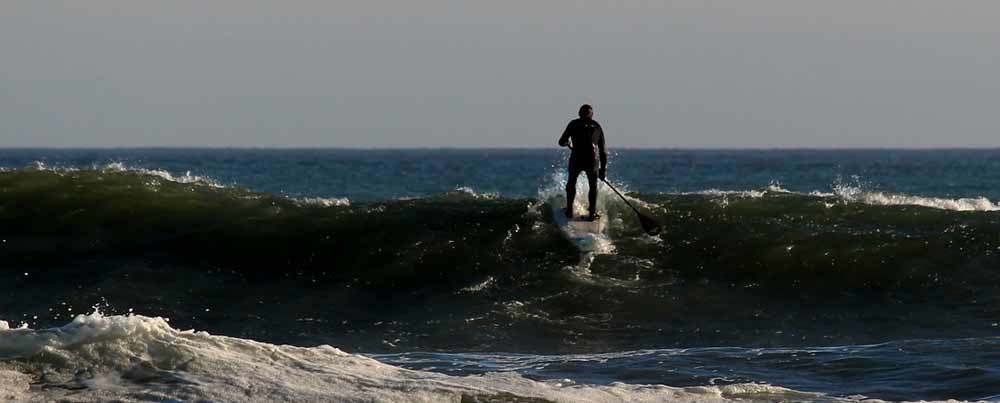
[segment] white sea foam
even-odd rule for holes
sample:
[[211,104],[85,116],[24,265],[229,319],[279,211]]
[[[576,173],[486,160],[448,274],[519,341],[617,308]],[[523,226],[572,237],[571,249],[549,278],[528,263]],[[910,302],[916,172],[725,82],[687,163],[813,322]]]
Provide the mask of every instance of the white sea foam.
[[791,194],[796,193],[782,187],[780,182],[772,181],[768,186],[763,189],[755,190],[730,190],[710,189],[693,192],[681,192],[680,195],[694,195],[717,196],[729,197],[729,196],[745,198],[760,198],[770,193],[772,194],[779,193]]
[[494,277],[490,276],[484,280],[478,283],[462,288],[459,292],[471,293],[475,293],[480,292],[486,289],[496,287],[496,281]]
[[0,400],[17,402],[30,400],[28,392],[30,388],[31,376],[16,371],[0,369]]
[[730,196],[750,198],[761,198],[766,194],[766,190],[730,190],[709,189],[705,190],[692,192],[681,192],[680,195],[693,195],[716,196]]
[[492,397],[500,401],[530,398],[558,402],[772,401],[823,401],[838,400],[818,394],[801,392],[770,385],[746,384],[678,388],[659,385],[633,385],[618,383],[607,385],[579,384],[569,380],[533,381],[513,372],[490,373],[467,376],[451,376],[437,373],[402,369],[328,346],[308,348],[276,345],[194,331],[181,331],[171,328],[166,319],[140,316],[104,316],[96,312],[89,315],[80,315],[63,327],[43,330],[11,329],[5,322],[0,328],[0,399],[7,398],[17,401],[48,401],[66,399],[82,402],[115,401],[318,402],[455,402]]
[[[179,183],[196,183],[216,187],[223,187],[225,186],[210,178],[193,175],[188,171],[183,175],[174,175],[165,170],[157,169],[150,169],[131,167],[122,162],[113,162],[102,166],[92,165],[93,170],[99,170],[103,172],[112,173],[130,172],[154,176],[164,180]],[[48,165],[41,161],[34,161],[23,169],[27,171],[75,172],[79,172],[80,168],[59,166],[53,167]]]
[[133,172],[148,175],[155,176],[168,181],[179,183],[197,183],[220,188],[225,186],[212,179],[196,175],[192,175],[190,171],[186,171],[184,175],[174,175],[165,170],[159,169],[150,169],[130,167],[121,162],[114,162],[104,166],[100,169],[105,172]]
[[25,171],[43,171],[66,172],[73,172],[78,170],[77,168],[67,167],[53,167],[49,165],[42,161],[34,161],[22,169]]
[[[538,190],[538,204],[534,208],[546,202],[551,206],[553,217],[560,217],[564,214],[563,210],[566,205],[565,186],[567,179],[566,171],[557,170],[550,177],[548,182]],[[615,252],[615,247],[605,228],[601,234],[565,232],[581,251],[581,257],[580,264],[593,259],[592,254],[609,254]],[[621,203],[607,186],[598,186],[597,210],[605,216],[608,222],[612,222],[609,216],[609,206],[614,202]],[[589,210],[588,199],[589,185],[586,180],[578,180],[576,196],[573,205],[574,214],[582,214]]]
[[478,199],[492,200],[499,199],[500,197],[499,193],[480,193],[474,190],[473,188],[465,186],[455,188],[452,193],[467,196]]
[[[93,168],[108,173],[135,173],[152,176],[166,181],[185,184],[196,184],[219,188],[226,187],[214,179],[202,176],[194,175],[188,170],[182,175],[175,175],[166,170],[131,167],[121,162],[114,162],[101,166],[94,166]],[[302,197],[288,198],[297,205],[302,206],[324,207],[345,206],[350,206],[350,199],[344,198]],[[35,161],[25,170],[64,172],[74,172],[79,170],[75,168],[49,167],[43,162]],[[154,181],[146,184],[154,187],[159,184]],[[470,189],[470,193],[474,194]]]
[[927,207],[946,210],[963,211],[995,211],[1000,210],[1000,205],[994,203],[985,197],[971,198],[959,198],[955,199],[917,196],[911,195],[865,191],[861,188],[856,186],[836,185],[833,194],[842,200],[850,202],[856,202],[874,205],[910,205]]
[[290,198],[294,203],[299,206],[327,207],[350,206],[350,200],[346,198],[332,198],[310,197],[303,197],[299,198]]
[[[823,198],[835,198],[840,202],[887,206],[900,205],[909,205],[956,211],[1000,211],[1000,203],[995,203],[985,197],[963,198],[943,198],[891,193],[865,190],[865,186],[859,183],[851,185],[841,183],[839,179],[833,186],[832,192],[825,192],[816,190],[808,192],[796,192],[785,189],[775,182],[763,189],[755,190],[730,190],[710,189],[693,192],[687,192],[675,193],[681,195],[699,195],[717,197],[721,197],[720,204],[728,205],[728,197],[759,199],[771,194],[791,194]],[[834,205],[827,203],[828,208]]]
[[[567,180],[567,173],[563,170],[555,170],[537,191],[537,201],[548,202],[561,207],[565,202],[565,187]],[[607,212],[609,206],[616,206],[627,209],[617,194],[609,187],[599,183],[598,190],[598,205],[600,211]],[[577,182],[574,204],[575,211],[582,213],[587,211],[589,184],[582,173]],[[629,191],[627,185],[611,181],[615,187],[621,192],[625,199],[637,207],[648,209],[654,209],[660,206],[626,195]]]

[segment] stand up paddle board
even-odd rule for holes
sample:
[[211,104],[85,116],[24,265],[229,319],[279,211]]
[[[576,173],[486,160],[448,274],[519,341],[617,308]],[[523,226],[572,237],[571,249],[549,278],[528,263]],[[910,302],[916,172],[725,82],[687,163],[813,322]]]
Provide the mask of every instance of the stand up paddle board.
[[588,252],[604,252],[610,249],[611,245],[610,239],[605,233],[608,219],[603,215],[596,220],[590,222],[586,216],[575,216],[572,218],[567,218],[562,209],[554,206],[553,211],[554,220],[556,224],[568,239],[576,245],[581,251]]

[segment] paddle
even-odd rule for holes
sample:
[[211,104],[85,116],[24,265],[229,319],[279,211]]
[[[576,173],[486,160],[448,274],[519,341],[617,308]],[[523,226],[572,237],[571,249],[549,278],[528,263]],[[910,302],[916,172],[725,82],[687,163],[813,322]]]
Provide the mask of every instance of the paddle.
[[[656,235],[660,233],[661,229],[661,225],[653,218],[643,214],[636,209],[618,190],[605,179],[600,179],[606,184],[637,214],[644,232],[650,235]],[[570,142],[565,146],[572,150],[574,148]]]
[[640,221],[641,226],[646,233],[650,235],[656,235],[660,233],[661,229],[661,225],[654,219],[640,212],[610,183],[605,179],[601,180],[614,191],[637,215]]

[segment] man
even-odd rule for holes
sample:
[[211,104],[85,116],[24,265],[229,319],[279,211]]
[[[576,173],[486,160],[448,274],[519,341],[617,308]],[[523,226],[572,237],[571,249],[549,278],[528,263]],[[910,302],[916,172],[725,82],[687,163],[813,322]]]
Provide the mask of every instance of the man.
[[557,143],[562,147],[568,147],[572,150],[569,162],[569,175],[566,187],[567,206],[564,212],[567,218],[573,218],[573,207],[576,191],[576,182],[581,172],[585,172],[589,183],[589,215],[588,220],[593,221],[600,217],[597,211],[598,177],[602,180],[606,179],[607,158],[604,135],[601,126],[593,118],[593,109],[590,105],[584,104],[579,109],[579,118],[570,122]]

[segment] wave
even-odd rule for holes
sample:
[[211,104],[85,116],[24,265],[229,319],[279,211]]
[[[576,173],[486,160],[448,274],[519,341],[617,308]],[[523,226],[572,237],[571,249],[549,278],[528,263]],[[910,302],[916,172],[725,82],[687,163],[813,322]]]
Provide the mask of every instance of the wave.
[[[782,187],[780,183],[772,181],[768,186],[762,189],[750,190],[732,190],[710,189],[692,192],[687,192],[675,193],[681,195],[693,195],[716,196],[721,196],[726,197],[731,196],[747,198],[759,198],[763,197],[769,193],[796,193]],[[822,196],[822,194],[812,192],[808,195]]]
[[476,191],[472,188],[467,186],[462,186],[455,189],[449,194],[460,195],[464,195],[476,199],[484,199],[488,200],[497,199],[501,196],[497,193],[481,193]]
[[[130,173],[143,175],[151,178],[157,178],[175,183],[198,184],[220,188],[225,186],[210,178],[191,174],[191,171],[186,171],[184,175],[174,175],[165,170],[159,169],[150,169],[134,167],[130,167],[122,162],[112,162],[101,166],[95,165],[91,167],[90,171],[100,171],[108,173]],[[40,161],[36,161],[23,169],[25,171],[44,171],[64,173],[87,171],[76,167],[50,166]],[[13,172],[14,170],[6,169],[2,172]]]
[[[563,204],[562,189],[553,185],[539,191],[538,199],[509,199],[464,187],[435,197],[354,204],[350,200],[333,198],[285,198],[217,184],[187,175],[180,180],[159,172],[118,169],[0,172],[0,223],[7,232],[0,256],[15,263],[74,259],[90,255],[133,256],[160,253],[230,267],[247,274],[285,274],[289,266],[300,276],[336,281],[357,277],[384,286],[439,284],[464,288],[490,278],[519,277],[508,270],[514,263],[528,267],[562,267],[578,259],[571,245],[550,225],[551,207]],[[609,234],[622,264],[632,258],[653,262],[630,269],[629,280],[639,276],[644,282],[673,281],[678,274],[725,278],[781,286],[828,283],[879,288],[920,286],[957,277],[967,282],[968,275],[994,277],[983,265],[996,259],[998,219],[990,213],[997,207],[985,199],[945,199],[884,195],[841,186],[833,196],[790,192],[776,185],[758,192],[718,192],[626,196],[637,206],[666,224],[667,232],[656,238],[643,236],[633,212],[604,186],[598,200],[610,219]],[[438,273],[449,267],[446,281],[428,279],[426,272]],[[556,255],[534,253],[529,250],[558,251]],[[936,207],[914,211],[910,207]]]
[[836,186],[833,193],[842,200],[849,202],[854,202],[872,205],[891,206],[903,206],[908,205],[955,211],[995,211],[1000,210],[1000,206],[984,197],[972,198],[960,198],[954,199],[916,196],[910,195],[865,191],[858,187],[846,186]]
[[26,328],[11,329],[5,322],[0,322],[0,381],[5,397],[18,401],[47,401],[68,398],[80,402],[117,401],[182,400],[186,401],[407,402],[473,401],[484,402],[647,402],[686,401],[837,401],[841,399],[769,385],[752,383],[717,386],[710,385],[678,388],[660,385],[637,385],[618,383],[607,385],[582,384],[567,380],[534,381],[512,372],[489,372],[479,375],[453,376],[432,372],[402,369],[364,356],[351,354],[326,345],[309,348],[270,344],[196,331],[181,331],[171,327],[167,319],[141,316],[106,316],[96,313],[80,315],[62,327],[37,330]]
[[136,173],[149,176],[156,177],[172,182],[188,184],[198,184],[220,188],[225,186],[216,181],[206,177],[192,175],[190,171],[186,171],[184,175],[176,176],[165,170],[128,167],[127,165],[121,162],[114,162],[104,166],[101,170],[105,172],[118,173]]
[[988,212],[1000,210],[1000,204],[993,202],[985,197],[963,198],[951,198],[931,197],[866,190],[862,185],[849,185],[837,182],[833,187],[832,192],[815,191],[807,192],[797,192],[782,188],[780,184],[773,183],[762,189],[740,190],[730,190],[710,189],[693,192],[673,193],[677,195],[697,195],[727,198],[733,197],[757,199],[776,194],[791,194],[826,199],[831,202],[863,204],[877,206],[916,206],[955,211],[977,211]]
[[[35,328],[63,322],[68,308],[82,309],[106,299],[120,312],[134,307],[149,315],[175,317],[180,323],[268,341],[307,341],[336,332],[341,319],[372,333],[341,336],[337,343],[371,351],[401,348],[474,350],[501,348],[516,351],[601,351],[651,347],[704,345],[879,341],[897,332],[929,337],[958,334],[974,336],[993,331],[992,307],[1000,303],[993,290],[1000,285],[1000,217],[989,211],[962,211],[906,205],[881,205],[844,201],[838,196],[795,193],[775,187],[758,195],[680,194],[629,194],[639,208],[663,222],[665,231],[654,238],[643,234],[633,212],[615,196],[602,189],[598,200],[606,211],[614,253],[585,257],[552,225],[552,206],[559,203],[561,189],[553,184],[531,199],[506,198],[465,189],[425,198],[355,203],[347,200],[305,201],[195,181],[171,181],[151,172],[104,170],[25,170],[0,172],[0,260],[0,281],[14,289],[31,290],[35,303],[0,293],[0,305]],[[250,317],[279,321],[292,330],[266,327]],[[628,327],[636,335],[624,338],[607,329]]]

